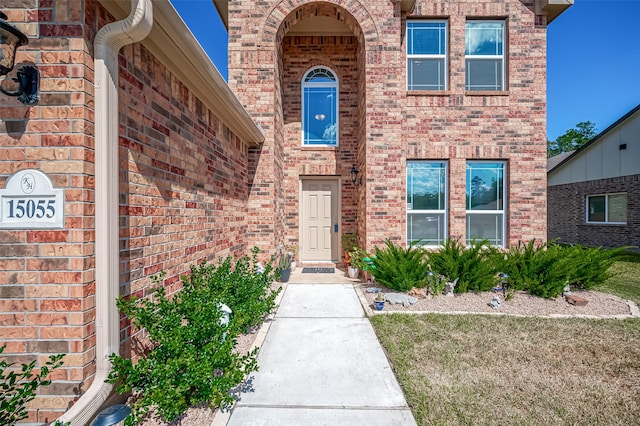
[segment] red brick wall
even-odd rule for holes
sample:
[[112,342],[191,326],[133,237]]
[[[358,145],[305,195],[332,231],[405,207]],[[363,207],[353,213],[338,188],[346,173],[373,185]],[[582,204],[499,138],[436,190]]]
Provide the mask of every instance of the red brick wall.
[[[8,345],[3,355],[10,362],[46,361],[49,354],[65,352],[64,367],[53,374],[53,384],[39,390],[39,397],[30,404],[29,422],[52,422],[90,385],[95,370],[94,181],[93,38],[98,28],[113,20],[95,1],[69,1],[23,0],[2,8],[30,37],[30,45],[19,52],[18,61],[33,61],[41,72],[41,100],[38,106],[28,108],[9,97],[0,96],[0,187],[4,187],[7,177],[18,170],[34,167],[48,174],[56,188],[65,188],[65,227],[59,230],[0,230],[0,345]],[[248,192],[248,147],[140,43],[123,48],[119,57],[120,71],[120,281],[122,294],[148,295],[151,283],[150,276],[164,270],[167,274],[164,284],[172,291],[179,289],[179,276],[189,271],[189,264],[231,254],[245,254],[248,247],[245,240]],[[129,330],[123,321],[123,348],[127,353]]]
[[[400,12],[400,2],[331,0],[320,2],[293,0],[286,2],[273,0],[262,2],[238,1],[230,4],[229,22],[229,83],[245,106],[267,131],[265,146],[278,153],[273,159],[266,154],[252,164],[257,173],[276,176],[286,169],[284,184],[290,197],[300,196],[295,186],[301,173],[279,158],[299,158],[297,148],[282,141],[280,126],[285,126],[285,140],[295,140],[300,121],[287,122],[287,105],[299,102],[300,93],[294,86],[290,91],[278,71],[291,63],[309,64],[333,60],[333,52],[317,39],[315,52],[303,39],[292,43],[286,32],[300,21],[313,16],[326,16],[339,20],[352,31],[360,46],[355,64],[359,78],[357,99],[356,158],[340,158],[335,170],[326,170],[324,174],[344,173],[355,159],[364,176],[363,185],[357,189],[357,203],[349,194],[342,206],[357,211],[357,225],[361,240],[369,249],[388,238],[403,244],[406,237],[406,161],[417,159],[447,160],[449,164],[449,236],[465,238],[465,169],[467,160],[501,160],[507,162],[507,242],[546,238],[546,29],[544,17],[535,16],[532,2],[502,0],[417,1],[412,17],[448,19],[450,32],[449,90],[439,94],[410,93],[406,92],[405,15]],[[497,94],[465,93],[464,26],[466,18],[504,18],[507,23],[507,91]],[[295,200],[290,199],[282,232],[284,240],[296,240],[298,231]],[[280,204],[266,204],[270,197],[281,199],[272,183],[256,179],[253,184],[272,188],[262,192],[261,207],[268,207],[277,217]],[[326,156],[304,158],[307,169],[325,165]],[[269,244],[269,237],[263,232],[261,242]],[[272,223],[254,224],[267,230]],[[341,125],[340,134],[353,132]],[[299,58],[305,48],[308,52],[307,58]],[[272,247],[280,241],[278,232]],[[280,118],[282,104],[286,114]]]
[[96,17],[94,3],[23,0],[3,2],[2,10],[30,39],[29,45],[18,50],[16,72],[22,62],[34,63],[41,72],[39,106],[27,107],[4,95],[0,95],[0,185],[3,189],[8,176],[24,168],[40,169],[50,177],[54,186],[65,190],[65,221],[63,230],[0,230],[0,345],[8,345],[4,354],[8,361],[21,363],[35,360],[38,367],[44,363],[50,354],[65,353],[64,367],[53,373],[54,384],[38,391],[40,396],[30,404],[29,421],[52,421],[89,385],[83,380],[94,374],[94,297],[93,160],[93,62],[89,40],[94,34],[93,27]]

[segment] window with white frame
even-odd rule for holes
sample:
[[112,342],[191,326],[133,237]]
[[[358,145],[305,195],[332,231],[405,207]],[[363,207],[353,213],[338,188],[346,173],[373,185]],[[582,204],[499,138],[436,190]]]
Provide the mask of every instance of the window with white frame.
[[406,39],[407,43],[407,90],[431,90],[438,91],[447,90],[448,73],[447,54],[448,45],[447,36],[447,21],[421,20],[407,21]]
[[423,245],[443,245],[447,237],[447,163],[440,161],[408,161],[407,166],[407,239],[408,243],[417,242]]
[[468,161],[466,168],[466,243],[469,244],[473,239],[480,240],[488,240],[493,246],[505,246],[504,240],[506,221],[505,208],[506,204],[504,179],[505,167],[505,162],[483,161]]
[[465,32],[465,65],[466,69],[465,82],[465,91],[505,91],[505,59],[504,55],[505,21],[466,21]]
[[302,82],[302,145],[307,146],[338,146],[338,141],[338,79],[333,71],[325,67],[314,67],[305,73]]
[[617,193],[615,194],[607,194],[587,196],[587,223],[599,223],[622,224],[626,224],[627,218],[627,193]]

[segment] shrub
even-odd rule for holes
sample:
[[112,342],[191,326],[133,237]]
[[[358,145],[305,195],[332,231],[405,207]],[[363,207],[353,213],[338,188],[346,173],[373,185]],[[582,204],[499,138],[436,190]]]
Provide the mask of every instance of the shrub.
[[611,276],[609,269],[615,261],[624,256],[628,247],[621,247],[616,249],[592,248],[584,247],[579,245],[565,246],[561,246],[557,245],[565,254],[568,259],[569,267],[568,283],[579,288],[588,289],[592,288],[596,285],[604,282]]
[[381,249],[378,247],[375,248],[375,256],[371,258],[377,281],[390,288],[399,291],[407,291],[414,287],[422,288],[426,286],[427,282],[426,274],[429,268],[425,258],[425,251],[421,248],[412,243],[405,249],[395,244],[389,240],[385,240],[385,248]]
[[580,288],[590,288],[605,281],[609,275],[607,271],[617,257],[623,253],[625,248],[610,250],[599,248],[588,248],[577,245],[569,246],[560,245],[553,242],[547,243],[533,240],[526,243],[520,242],[511,248],[505,259],[500,262],[499,270],[510,274],[509,283],[514,289],[527,291],[531,294],[541,297],[552,298],[559,296],[567,285],[574,285]]
[[[15,423],[28,417],[26,406],[27,403],[35,398],[38,387],[50,385],[51,381],[46,378],[50,372],[62,366],[64,354],[51,355],[49,359],[37,374],[32,374],[36,364],[35,360],[28,364],[21,364],[20,370],[15,370],[11,368],[16,363],[8,363],[4,360],[0,361],[0,388],[2,395],[0,402],[0,425],[14,425]],[[6,345],[0,348],[0,355],[4,352]]]
[[495,258],[498,250],[490,246],[488,240],[472,241],[469,247],[464,246],[459,239],[448,239],[439,251],[429,252],[428,257],[434,273],[444,276],[449,281],[453,281],[458,277],[458,282],[455,288],[455,292],[462,293],[469,291],[489,291],[495,283]]
[[[247,374],[257,369],[255,350],[245,356],[233,352],[239,334],[260,323],[273,308],[277,292],[269,289],[276,278],[271,263],[267,264],[263,273],[258,273],[255,249],[251,258],[247,256],[233,260],[229,257],[220,261],[217,266],[204,264],[192,267],[190,275],[183,278],[183,289],[169,298],[161,285],[154,291],[152,298],[143,300],[120,298],[117,302],[119,310],[130,319],[136,328],[146,330],[149,346],[135,365],[131,360],[113,354],[110,358],[114,368],[106,381],[115,385],[118,393],[133,392],[132,414],[125,420],[128,425],[137,423],[152,406],[157,406],[158,414],[166,421],[173,421],[190,406],[204,402],[213,407],[228,407],[233,401],[230,391],[241,383]],[[221,324],[223,302],[234,311],[228,325]],[[159,283],[162,275],[153,278]]]
[[540,297],[552,298],[561,293],[567,282],[570,267],[566,264],[567,260],[557,245],[552,246],[540,241],[532,240],[526,243],[521,242],[511,247],[504,259],[499,262],[498,270],[509,274],[509,286],[515,290],[523,290]]

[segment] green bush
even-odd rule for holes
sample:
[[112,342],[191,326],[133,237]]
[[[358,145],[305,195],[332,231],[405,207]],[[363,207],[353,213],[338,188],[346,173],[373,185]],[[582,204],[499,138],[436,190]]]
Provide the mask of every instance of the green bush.
[[[120,298],[117,302],[119,310],[130,319],[136,328],[145,329],[150,345],[135,365],[128,359],[113,354],[110,358],[114,368],[106,381],[115,385],[118,393],[133,392],[132,414],[126,420],[127,426],[139,422],[152,405],[157,407],[158,413],[165,421],[173,421],[190,406],[205,402],[212,407],[227,407],[234,401],[230,391],[242,383],[247,374],[257,369],[255,350],[243,356],[234,352],[238,335],[259,324],[274,307],[277,291],[270,291],[276,276],[270,262],[262,274],[257,272],[256,249],[251,257],[221,260],[217,266],[204,264],[192,267],[190,275],[183,278],[183,289],[169,298],[160,284],[151,298],[142,300]],[[227,304],[233,311],[229,324],[225,326],[221,324],[221,304]],[[154,279],[161,282],[162,274]]]
[[407,291],[414,287],[422,288],[426,286],[427,282],[426,272],[430,269],[425,258],[425,251],[420,247],[415,244],[410,244],[406,249],[394,244],[391,240],[386,240],[384,249],[375,248],[375,256],[371,258],[376,280],[382,284],[392,289],[399,291]]
[[511,247],[504,259],[499,262],[498,270],[509,275],[509,286],[515,290],[524,290],[534,295],[549,298],[555,297],[561,293],[567,282],[571,267],[567,264],[568,260],[558,245],[549,245],[540,241],[532,240],[526,243],[521,242]]
[[[0,401],[0,425],[13,425],[19,421],[28,417],[26,406],[27,403],[35,398],[38,387],[50,385],[51,381],[46,378],[50,372],[62,366],[64,354],[60,354],[50,356],[48,361],[41,368],[39,373],[33,374],[36,364],[35,360],[28,364],[21,364],[20,370],[11,369],[16,363],[8,363],[4,360],[0,361],[0,388],[2,395]],[[4,352],[6,345],[0,348],[0,355]]]
[[490,291],[496,281],[496,260],[497,250],[489,244],[488,240],[472,241],[468,247],[462,244],[459,239],[448,239],[439,251],[429,252],[428,256],[433,272],[446,277],[448,281],[453,281],[458,277],[458,282],[455,288],[455,293],[464,293],[468,291]]
[[586,289],[590,288],[605,281],[609,275],[607,271],[617,257],[623,253],[625,248],[610,250],[599,248],[587,248],[579,245],[565,246],[552,242],[546,243],[533,240],[526,243],[520,242],[511,248],[505,258],[499,262],[499,269],[509,275],[509,283],[515,290],[524,290],[533,295],[546,298],[554,298],[562,294],[564,288],[568,285]]

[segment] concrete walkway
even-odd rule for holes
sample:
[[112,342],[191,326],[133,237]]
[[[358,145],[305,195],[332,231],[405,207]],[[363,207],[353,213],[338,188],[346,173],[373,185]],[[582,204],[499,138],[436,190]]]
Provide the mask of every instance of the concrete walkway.
[[[260,370],[253,374],[252,391],[243,394],[231,414],[228,425],[412,425],[416,424],[371,325],[365,316],[352,284],[290,284],[287,287],[258,358]],[[323,282],[323,274],[294,274],[291,280]],[[335,282],[335,277],[326,276],[326,281]]]

